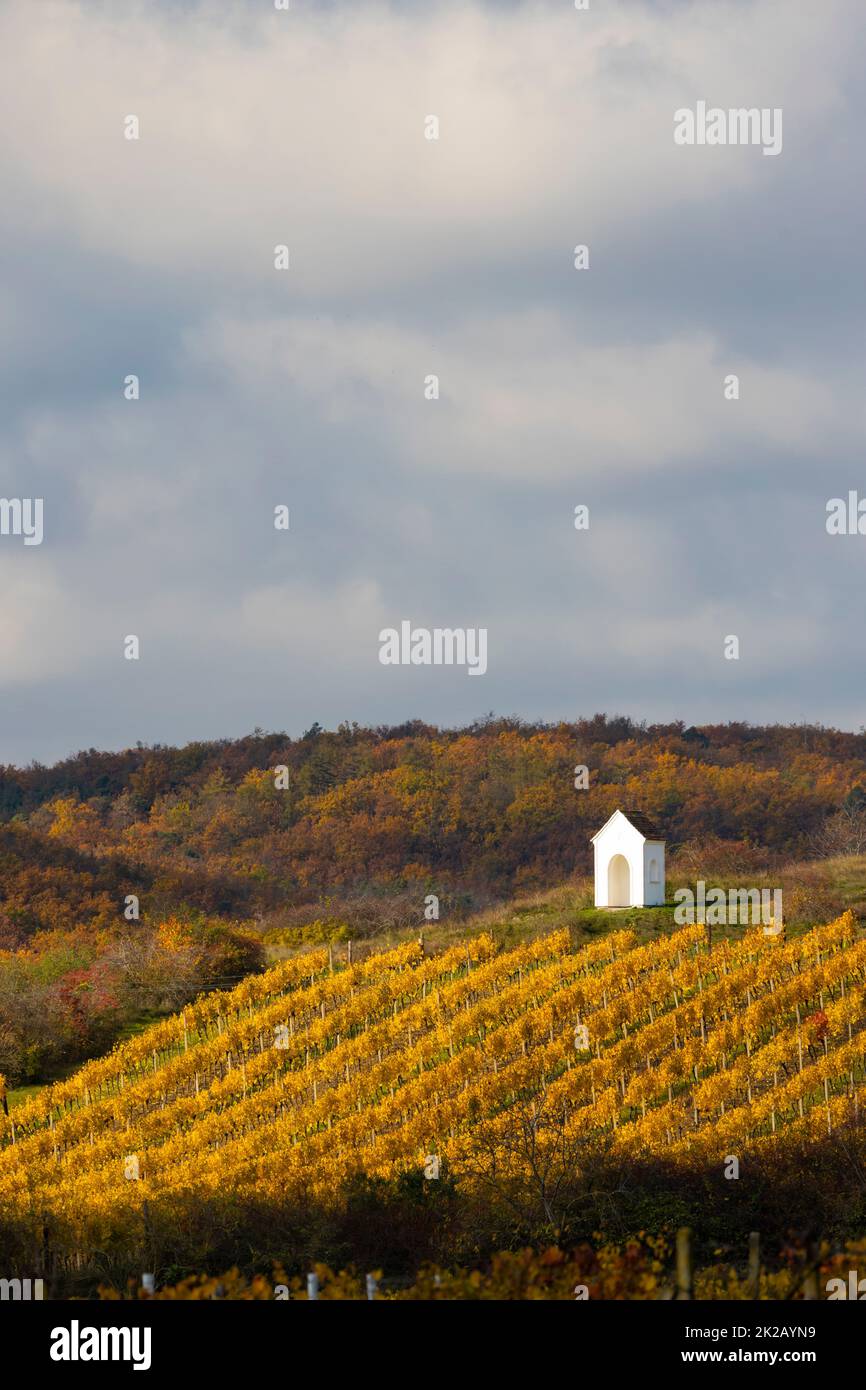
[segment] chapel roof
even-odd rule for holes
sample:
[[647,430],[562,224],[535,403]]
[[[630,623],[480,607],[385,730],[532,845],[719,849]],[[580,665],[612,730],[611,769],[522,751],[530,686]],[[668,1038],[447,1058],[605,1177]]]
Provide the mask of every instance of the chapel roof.
[[[618,807],[619,814],[626,818],[629,822],[645,839],[665,843],[666,837],[650,817],[640,811],[625,811]],[[614,813],[590,841],[594,841],[610,823],[618,813]]]
[[647,839],[663,841],[665,837],[657,825],[644,813],[640,811],[624,811],[622,812],[633,826]]

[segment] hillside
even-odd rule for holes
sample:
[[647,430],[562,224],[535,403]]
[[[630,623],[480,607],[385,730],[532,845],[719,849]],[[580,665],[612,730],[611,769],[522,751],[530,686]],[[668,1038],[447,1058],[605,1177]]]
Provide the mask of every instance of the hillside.
[[[428,890],[477,906],[589,870],[589,838],[618,806],[642,810],[661,826],[672,850],[682,846],[733,847],[741,867],[804,856],[838,815],[821,853],[866,853],[866,736],[807,726],[648,726],[601,715],[569,724],[543,725],[491,718],[462,729],[442,730],[416,722],[397,728],[369,729],[347,724],[330,733],[316,726],[301,738],[259,733],[234,741],[80,754],[50,768],[0,768],[0,819],[11,822],[1,847],[7,871],[0,880],[0,928],[8,945],[68,922],[101,924],[122,909],[121,889],[139,896],[144,919],[187,907],[228,918],[254,917],[282,926],[320,918],[323,900],[369,917],[370,902]],[[574,788],[577,766],[587,767],[587,787]]]
[[[866,938],[850,914],[788,942],[755,932],[708,946],[704,927],[689,927],[645,945],[623,930],[575,951],[566,930],[502,951],[486,934],[429,956],[414,942],[356,963],[330,961],[327,949],[295,957],[227,992],[213,993],[128,1041],[12,1112],[4,1124],[0,1184],[4,1246],[25,1254],[50,1247],[55,1269],[135,1267],[143,1243],[173,1267],[244,1246],[289,1262],[302,1251],[296,1213],[341,1206],[363,1182],[382,1185],[380,1197],[408,1182],[428,1221],[454,1220],[462,1202],[487,1209],[490,1235],[511,1226],[524,1232],[578,1230],[594,1179],[663,1164],[667,1182],[719,1181],[727,1202],[743,1196],[743,1219],[755,1197],[754,1175],[770,1164],[783,1207],[794,1190],[801,1212],[818,1200],[809,1185],[819,1147],[824,1175],[837,1139],[857,1164],[865,1156],[860,1094],[866,1074]],[[820,1198],[856,1224],[863,1211],[832,1185]],[[723,1169],[733,1155],[744,1171],[739,1183],[725,1183]]]
[[[590,837],[617,806],[648,813],[668,839],[668,880],[671,888],[712,874],[719,881],[784,887],[786,918],[794,928],[827,920],[849,906],[859,913],[866,897],[862,855],[866,852],[866,735],[808,726],[654,725],[598,715],[554,726],[489,717],[459,729],[440,729],[414,720],[399,727],[311,729],[300,739],[258,731],[244,739],[79,754],[52,767],[0,768],[0,1069],[17,1089],[52,1081],[156,1015],[178,1009],[203,989],[229,986],[249,970],[312,945],[367,942],[383,948],[416,932],[428,894],[436,895],[441,918],[429,927],[437,946],[457,937],[476,919],[510,923],[496,940],[516,942],[547,922],[519,904],[560,886],[571,895],[560,923],[596,931],[583,881],[590,866]],[[823,865],[842,855],[840,873]]]

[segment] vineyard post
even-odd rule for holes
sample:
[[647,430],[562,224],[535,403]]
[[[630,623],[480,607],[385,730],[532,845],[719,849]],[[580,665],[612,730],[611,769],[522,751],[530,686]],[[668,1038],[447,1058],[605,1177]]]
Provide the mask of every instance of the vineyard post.
[[307,1292],[308,1300],[315,1301],[319,1299],[319,1278],[317,1273],[312,1272],[307,1274]]
[[368,1301],[373,1301],[376,1296],[378,1284],[374,1273],[367,1273],[366,1278],[366,1297]]
[[48,1219],[47,1213],[43,1211],[41,1229],[41,1241],[39,1255],[39,1274],[47,1284],[49,1278],[50,1254],[50,1241]]
[[813,1240],[808,1243],[807,1252],[808,1267],[803,1282],[803,1300],[808,1301],[819,1301],[817,1270],[819,1259],[819,1252],[817,1242]]
[[676,1300],[692,1300],[692,1251],[691,1244],[692,1230],[686,1226],[677,1230],[676,1241]]
[[750,1295],[753,1299],[758,1299],[760,1290],[760,1232],[751,1232],[749,1236],[749,1249],[748,1272]]
[[153,1236],[150,1216],[149,1201],[145,1198],[142,1204],[142,1209],[145,1244],[145,1248],[149,1257],[153,1257],[154,1253]]

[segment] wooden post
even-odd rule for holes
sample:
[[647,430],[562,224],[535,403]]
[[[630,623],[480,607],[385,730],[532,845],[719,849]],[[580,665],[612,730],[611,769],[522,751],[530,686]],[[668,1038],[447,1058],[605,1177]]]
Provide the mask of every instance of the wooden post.
[[760,1292],[760,1232],[750,1232],[749,1239],[748,1274],[751,1299],[758,1299]]
[[43,1281],[47,1283],[49,1279],[50,1249],[48,1218],[47,1213],[42,1212],[41,1239],[38,1261],[38,1272]]
[[807,1301],[819,1301],[818,1275],[818,1267],[820,1260],[820,1251],[818,1241],[813,1238],[808,1241],[806,1251],[807,1270],[803,1282],[803,1299]]
[[378,1285],[375,1275],[369,1272],[366,1276],[366,1296],[368,1301],[375,1301]]
[[145,1247],[149,1257],[153,1258],[154,1254],[154,1248],[148,1199],[144,1199],[142,1206],[143,1222],[144,1229]]
[[692,1300],[692,1253],[691,1244],[692,1232],[690,1228],[684,1227],[677,1230],[676,1241],[676,1300]]
[[307,1292],[308,1300],[313,1301],[318,1300],[319,1296],[319,1278],[315,1271],[307,1274]]

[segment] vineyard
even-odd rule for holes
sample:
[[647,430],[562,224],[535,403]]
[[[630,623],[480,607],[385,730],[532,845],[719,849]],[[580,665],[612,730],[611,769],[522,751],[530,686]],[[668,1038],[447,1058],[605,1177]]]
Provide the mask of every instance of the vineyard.
[[635,1159],[663,1151],[668,1162],[716,1165],[771,1146],[814,1144],[840,1131],[859,1139],[866,1050],[866,938],[850,913],[788,942],[761,932],[708,945],[705,927],[695,925],[643,946],[626,931],[573,951],[567,930],[502,952],[486,934],[430,957],[414,942],[352,964],[331,962],[327,950],[299,956],[226,992],[209,994],[0,1118],[0,1212],[35,1237],[50,1223],[53,1239],[81,1255],[126,1239],[133,1247],[152,1209],[175,1198],[221,1196],[328,1201],[354,1173],[387,1179],[408,1171],[471,1186],[563,1152],[575,1156],[595,1142]]

